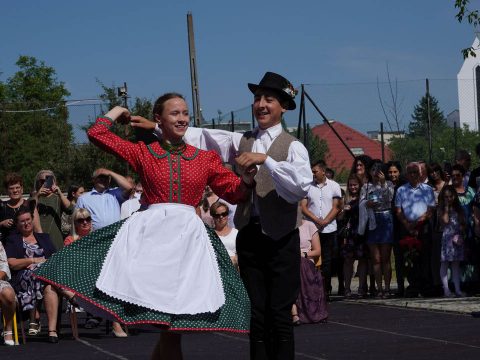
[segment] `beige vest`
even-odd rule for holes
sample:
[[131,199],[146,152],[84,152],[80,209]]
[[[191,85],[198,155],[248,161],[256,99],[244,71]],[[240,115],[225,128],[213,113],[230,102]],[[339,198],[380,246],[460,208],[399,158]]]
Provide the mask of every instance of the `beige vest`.
[[[275,189],[275,185],[269,171],[265,165],[261,165],[255,178],[256,182],[255,193],[257,197],[258,212],[260,219],[260,223],[265,234],[275,240],[279,239],[295,229],[301,224],[301,211],[299,210],[298,203],[290,204],[278,195]],[[297,139],[283,131],[272,143],[266,154],[276,161],[286,161],[288,154],[288,150],[291,143]],[[234,218],[235,227],[240,230],[249,223],[251,213],[252,200],[238,204]],[[240,142],[239,147],[239,154],[252,151],[253,144],[256,138],[255,134],[250,131],[245,133]]]

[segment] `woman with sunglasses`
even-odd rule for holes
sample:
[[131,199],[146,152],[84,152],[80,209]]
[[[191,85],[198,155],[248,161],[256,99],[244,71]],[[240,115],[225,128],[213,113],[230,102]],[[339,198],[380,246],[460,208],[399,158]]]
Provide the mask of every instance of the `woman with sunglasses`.
[[211,205],[210,210],[210,214],[212,218],[214,223],[214,227],[215,231],[224,245],[235,267],[238,269],[238,263],[236,249],[236,239],[238,230],[229,226],[228,224],[229,210],[228,205],[220,201],[217,201]]
[[76,208],[72,214],[72,218],[71,235],[67,236],[64,241],[64,246],[70,245],[75,241],[89,234],[92,230],[92,220],[90,212],[86,209],[82,208]]

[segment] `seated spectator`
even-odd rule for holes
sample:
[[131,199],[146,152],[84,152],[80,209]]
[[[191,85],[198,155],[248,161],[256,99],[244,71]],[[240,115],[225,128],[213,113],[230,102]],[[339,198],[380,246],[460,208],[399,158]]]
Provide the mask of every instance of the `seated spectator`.
[[[85,191],[84,187],[77,185],[73,184],[69,186],[67,194],[67,198],[70,202],[73,207],[74,207],[78,199]],[[72,214],[69,214],[63,211],[61,221],[61,228],[63,236],[66,237],[71,233]]]
[[71,244],[75,241],[89,234],[92,230],[92,218],[90,213],[87,209],[81,208],[76,208],[73,213],[72,216],[71,235],[67,236],[64,241],[64,246],[67,246]]
[[14,222],[18,232],[9,236],[5,247],[8,263],[12,271],[12,284],[15,291],[22,310],[29,312],[30,325],[29,326],[28,334],[34,336],[38,334],[41,330],[38,304],[43,298],[48,321],[48,338],[50,343],[58,343],[57,331],[56,333],[58,305],[59,300],[57,290],[50,285],[46,285],[34,277],[34,270],[42,264],[56,251],[54,246],[50,239],[48,234],[37,233],[33,232],[33,216],[30,209],[22,207],[17,212],[14,219]]
[[6,202],[0,201],[0,240],[4,243],[14,228],[13,219],[15,214],[21,206],[35,208],[34,215],[34,230],[37,232],[42,232],[34,202],[23,199],[23,178],[18,174],[14,173],[10,173],[6,175],[4,182],[5,189],[9,198]]
[[222,202],[216,201],[210,208],[210,214],[212,218],[214,223],[214,227],[215,231],[224,245],[235,267],[238,268],[238,263],[236,249],[236,239],[238,230],[229,226],[228,221],[229,210],[228,205]]
[[324,290],[321,272],[316,270],[315,263],[321,256],[321,247],[318,227],[312,222],[303,219],[299,228],[300,244],[300,254],[301,258],[300,265],[300,278],[301,282],[299,295],[295,303],[292,307],[292,322],[296,325],[311,323],[325,322],[328,316],[326,301],[326,295]]
[[4,320],[4,327],[3,331],[4,345],[11,346],[15,345],[13,338],[12,326],[16,303],[15,298],[15,293],[9,282],[11,275],[7,260],[7,257],[2,243],[0,241],[0,307]]
[[70,202],[57,185],[56,178],[53,172],[49,170],[42,170],[36,174],[34,186],[35,191],[34,198],[37,202],[37,207],[41,225],[43,232],[49,234],[50,238],[56,249],[61,249],[63,246],[63,235],[61,229],[61,217],[63,212],[66,212],[70,214],[73,212],[73,207]]

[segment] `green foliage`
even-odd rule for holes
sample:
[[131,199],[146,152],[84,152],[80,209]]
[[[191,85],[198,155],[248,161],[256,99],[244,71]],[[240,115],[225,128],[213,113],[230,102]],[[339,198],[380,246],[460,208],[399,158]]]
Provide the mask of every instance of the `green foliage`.
[[[455,8],[459,10],[455,16],[460,23],[461,23],[465,20],[475,28],[477,28],[480,23],[480,16],[478,10],[471,10],[468,6],[471,0],[455,0]],[[472,47],[468,47],[461,50],[464,59],[470,56],[476,57],[475,50],[477,50]]]
[[[430,106],[432,123],[432,161],[441,163],[446,162],[453,163],[455,152],[460,149],[464,149],[474,155],[476,144],[480,142],[480,134],[475,131],[470,131],[467,125],[460,129],[455,130],[447,125],[442,112],[439,107],[436,99],[432,97]],[[390,142],[389,147],[394,153],[394,159],[400,161],[403,166],[412,161],[424,160],[429,161],[428,134],[426,124],[426,120],[428,116],[426,104],[426,98],[425,95],[415,107],[412,116],[412,121],[409,126],[409,132],[405,138],[396,137]],[[477,159],[473,156],[473,160]]]
[[414,111],[412,115],[412,120],[409,125],[409,137],[423,137],[424,139],[428,139],[428,99],[431,106],[429,106],[432,131],[447,127],[446,121],[442,111],[438,108],[438,102],[434,97],[430,95],[429,97],[425,96],[422,97],[418,105],[415,106]]
[[16,64],[19,70],[4,83],[0,83],[0,95],[2,112],[0,114],[0,147],[2,155],[0,159],[0,179],[8,172],[13,171],[19,172],[23,176],[25,183],[25,190],[29,190],[35,175],[40,169],[50,169],[55,172],[60,183],[65,180],[67,174],[63,165],[68,161],[64,151],[71,143],[73,138],[71,126],[67,123],[68,111],[64,104],[65,98],[70,95],[63,82],[57,81],[55,69],[32,57],[20,56]]
[[[308,123],[307,128],[306,134],[307,142],[304,141],[304,133],[302,128],[300,128],[300,141],[305,144],[306,147],[309,154],[310,162],[314,163],[319,160],[325,160],[327,156],[329,151],[327,142],[323,139],[320,139],[318,136],[314,135]],[[298,133],[294,132],[296,133],[291,134],[296,137]]]
[[[91,185],[91,175],[96,168],[102,167],[110,169],[123,175],[134,175],[126,162],[120,160],[113,155],[109,154],[90,143],[85,144],[80,144],[72,146],[71,157],[72,155],[72,163],[76,164],[75,169],[72,170],[71,181],[80,184]],[[123,99],[118,96],[115,85],[108,87],[104,85],[101,81],[97,80],[103,91],[99,96],[102,99],[107,103],[107,108],[102,108],[100,112],[105,113],[112,108],[119,105],[123,105]],[[144,98],[135,98],[133,107],[130,110],[132,114],[139,115],[147,118],[151,117],[153,107],[153,103],[149,100]],[[115,124],[111,129],[115,134],[130,141],[135,142],[138,134],[134,133],[129,125],[127,126]],[[86,131],[93,123],[93,120],[85,128]]]

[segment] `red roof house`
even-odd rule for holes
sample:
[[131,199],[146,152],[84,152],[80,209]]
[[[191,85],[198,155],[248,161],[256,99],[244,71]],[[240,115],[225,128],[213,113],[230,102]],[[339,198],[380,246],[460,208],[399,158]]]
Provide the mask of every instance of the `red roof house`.
[[[329,153],[325,160],[328,167],[333,168],[338,174],[343,169],[350,170],[353,162],[353,157],[338,138],[332,130],[327,124],[323,123],[312,128],[313,134],[326,141],[328,145]],[[382,159],[381,142],[371,139],[366,135],[340,122],[336,121],[330,120],[330,124],[340,136],[351,150],[355,156],[364,154],[369,156],[373,159]],[[392,157],[392,152],[385,144],[385,161],[389,161]]]

